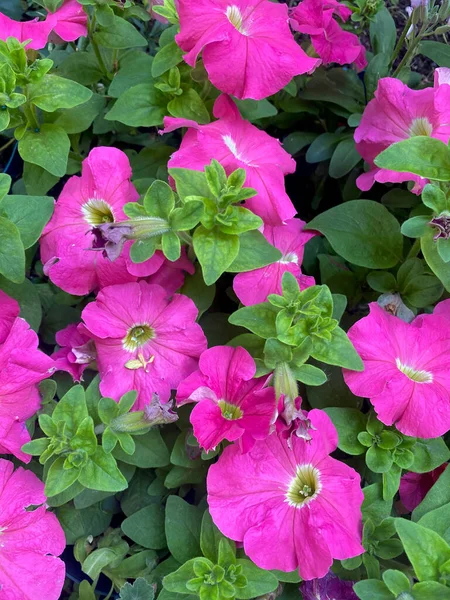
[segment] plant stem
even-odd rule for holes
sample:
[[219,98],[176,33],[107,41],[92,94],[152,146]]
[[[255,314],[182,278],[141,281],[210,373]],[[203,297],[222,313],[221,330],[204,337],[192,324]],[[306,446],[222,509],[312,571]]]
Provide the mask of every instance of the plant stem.
[[394,49],[390,64],[392,66],[400,51],[403,46],[405,40],[410,27],[412,23],[412,15],[410,15],[407,21],[398,41]]
[[417,238],[411,248],[405,260],[416,257],[418,254],[420,250],[420,238]]
[[15,138],[11,138],[9,141],[2,146],[0,148],[0,152],[2,152],[6,149],[16,141]]
[[393,73],[392,77],[396,77],[406,65],[407,67],[411,61],[414,57],[415,52],[418,45],[422,39],[422,38],[426,32],[426,24],[424,23],[421,28],[417,36],[412,40],[410,45],[408,49],[403,58]]
[[112,79],[111,75],[108,70],[102,57],[100,49],[97,43],[94,39],[94,35],[96,24],[96,18],[94,14],[91,22],[89,26],[89,39],[95,54],[98,63],[100,68],[103,73],[108,79]]

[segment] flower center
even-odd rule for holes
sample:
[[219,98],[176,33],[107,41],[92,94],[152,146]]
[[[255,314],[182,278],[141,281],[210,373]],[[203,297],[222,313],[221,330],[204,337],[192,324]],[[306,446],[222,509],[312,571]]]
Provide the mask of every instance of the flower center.
[[426,117],[420,117],[422,118],[417,118],[412,121],[409,132],[411,136],[431,136],[433,130],[433,126]]
[[106,223],[110,223],[114,222],[114,217],[110,205],[102,199],[89,199],[81,208],[84,219],[89,225],[97,226]]
[[243,25],[243,19],[242,14],[239,8],[235,5],[228,6],[226,11],[226,15],[230,23],[241,33],[245,35],[245,31]]
[[230,403],[223,400],[218,400],[218,404],[221,410],[223,417],[228,420],[237,420],[243,417],[243,412],[239,406]]
[[155,337],[155,332],[153,328],[146,324],[138,324],[129,329],[125,337],[122,342],[124,349],[131,352],[136,350],[138,348],[144,346],[147,342]]
[[410,379],[418,383],[433,383],[433,374],[424,370],[417,370],[410,366],[405,365],[401,362],[399,358],[396,358],[396,365],[398,369]]
[[290,506],[297,508],[301,508],[316,498],[322,488],[319,471],[311,464],[306,464],[302,465],[298,465],[295,477],[291,481],[288,487],[286,495],[286,500]]
[[289,252],[282,256],[282,257],[278,262],[282,264],[285,264],[294,263],[298,264],[298,257],[296,253],[294,252]]

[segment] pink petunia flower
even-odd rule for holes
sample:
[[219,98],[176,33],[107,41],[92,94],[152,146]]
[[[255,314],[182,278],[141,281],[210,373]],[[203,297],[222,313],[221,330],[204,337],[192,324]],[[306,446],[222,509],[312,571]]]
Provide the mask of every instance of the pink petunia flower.
[[392,78],[380,78],[374,98],[368,104],[364,112],[360,125],[356,128],[354,137],[357,149],[363,158],[371,167],[369,171],[359,176],[357,182],[359,189],[367,192],[375,182],[385,183],[415,182],[413,192],[419,194],[428,181],[412,173],[401,173],[375,167],[374,160],[380,153],[394,143],[416,136],[429,136],[447,143],[450,138],[450,86],[438,76],[435,79],[435,87],[418,90],[412,90],[398,79]]
[[218,160],[229,174],[237,168],[244,168],[247,174],[245,186],[254,188],[258,195],[246,201],[245,205],[267,223],[273,225],[279,225],[297,213],[285,190],[284,175],[295,172],[296,162],[282,147],[279,141],[243,119],[236,106],[228,96],[220,95],[214,106],[214,115],[218,120],[205,126],[189,120],[165,117],[164,122],[165,128],[162,133],[170,132],[180,127],[189,127],[182,141],[180,148],[172,156],[168,164],[169,168],[179,167],[198,170],[202,170],[214,159]]
[[55,515],[48,511],[45,504],[44,485],[32,472],[19,467],[14,471],[14,463],[0,458],[0,600],[28,600],[32,598],[46,600],[59,600],[65,577],[65,564],[59,557],[66,546],[64,533]]
[[60,348],[51,356],[55,361],[56,369],[68,372],[73,377],[74,381],[80,382],[83,378],[84,371],[95,363],[96,357],[96,353],[95,344],[84,324],[71,324],[56,333],[56,341]]
[[345,23],[353,12],[349,8],[335,0],[304,0],[294,8],[291,14],[291,26],[296,31],[310,35],[312,45],[324,64],[337,63],[341,65],[354,63],[360,71],[367,65],[365,49],[356,35],[341,28],[337,21],[332,17],[337,16]]
[[19,22],[9,18],[4,14],[0,12],[0,39],[6,41],[8,37],[13,37],[18,39],[20,43],[30,40],[26,47],[27,49],[40,50],[46,46],[49,35],[57,23],[56,15],[48,15],[45,20],[39,21],[37,18],[29,21]]
[[12,454],[27,464],[32,458],[21,451],[21,447],[31,439],[25,424],[26,420],[33,416],[40,407],[41,399],[37,385],[40,381],[51,376],[55,369],[53,360],[38,350],[38,338],[36,334],[23,319],[18,317],[19,307],[17,303],[1,292],[0,297],[0,454]]
[[[173,262],[169,261],[159,249],[151,258],[142,263],[133,263],[130,257],[126,256],[127,269],[130,274],[140,278],[146,278],[147,283],[157,284],[164,288],[170,296],[183,286],[185,277],[185,272],[192,274],[196,271],[192,263],[188,258],[186,252],[186,247],[182,246],[180,258]],[[126,248],[128,243],[125,243]]]
[[88,33],[87,26],[88,20],[87,15],[82,5],[76,0],[65,0],[62,6],[53,13],[53,15],[56,19],[56,24],[53,28],[53,32],[62,40],[68,42],[74,41],[81,37],[86,37]]
[[295,75],[310,73],[320,64],[320,60],[309,57],[295,41],[288,25],[288,10],[286,5],[263,0],[201,0],[194,2],[187,0],[180,0],[178,11],[180,22],[180,32],[175,38],[178,45],[186,52],[184,59],[191,67],[195,67],[198,56],[202,51],[202,58],[211,83],[221,91],[241,99],[248,98],[259,100],[276,93],[289,83]]
[[142,410],[156,392],[164,403],[168,401],[172,389],[176,388],[180,382],[197,368],[199,355],[206,349],[207,343],[201,327],[195,322],[198,312],[193,301],[184,295],[176,294],[169,300],[167,293],[162,287],[142,282],[110,286],[101,290],[96,299],[83,310],[82,317],[88,330],[94,338],[97,352],[97,364],[101,378],[100,389],[103,394],[117,400],[128,391],[136,390],[139,396],[133,410]]
[[268,436],[275,414],[276,405],[274,388],[264,387],[268,377],[255,378],[256,366],[252,356],[242,347],[217,346],[208,350],[200,356],[199,369],[179,384],[177,395],[178,406],[192,401],[197,403],[191,414],[190,419],[194,429],[194,433],[201,447],[208,451],[212,450],[223,440],[234,441],[239,440],[244,453],[252,448],[256,440],[263,440]]
[[407,472],[401,477],[399,490],[400,500],[407,512],[412,512],[422,501],[443,472],[447,467],[449,463],[444,463],[444,464],[429,472],[425,473],[417,473]]
[[69,293],[77,295],[84,295],[108,285],[136,281],[137,277],[128,272],[126,258],[123,254],[113,262],[103,257],[102,253],[92,249],[95,239],[92,228],[102,223],[126,219],[122,206],[138,199],[138,194],[130,181],[131,169],[128,158],[121,150],[109,147],[96,147],[83,162],[81,177],[75,176],[70,178],[65,185],[56,204],[54,214],[45,228],[40,241],[41,257],[44,264],[44,271],[57,286]]
[[436,314],[417,317],[412,323],[407,323],[386,312],[375,303],[370,303],[370,314],[357,322],[349,329],[348,336],[364,362],[364,371],[359,372],[344,370],[344,380],[355,395],[369,398],[374,406],[380,421],[389,426],[394,424],[400,432],[406,435],[424,438],[433,438],[445,434],[450,428],[450,322],[441,315]]
[[263,441],[258,441],[250,452],[242,454],[237,444],[227,447],[217,462],[210,467],[207,478],[208,504],[214,522],[224,535],[243,544],[246,554],[262,569],[276,569],[288,572],[298,569],[301,577],[308,580],[325,576],[335,558],[341,560],[359,555],[365,551],[361,543],[361,506],[363,499],[359,473],[328,455],[337,448],[337,432],[328,416],[323,411],[313,410],[308,415],[315,429],[311,431],[311,442],[293,436],[291,449],[285,440],[275,432]]
[[282,294],[281,282],[283,274],[288,271],[296,277],[302,290],[315,284],[314,277],[303,275],[300,268],[303,258],[305,244],[317,234],[313,232],[304,232],[303,229],[306,223],[300,219],[292,219],[287,221],[285,225],[275,226],[265,225],[263,233],[268,242],[282,252],[282,258],[278,261],[265,267],[236,275],[233,284],[233,288],[240,301],[246,306],[264,302],[270,294]]

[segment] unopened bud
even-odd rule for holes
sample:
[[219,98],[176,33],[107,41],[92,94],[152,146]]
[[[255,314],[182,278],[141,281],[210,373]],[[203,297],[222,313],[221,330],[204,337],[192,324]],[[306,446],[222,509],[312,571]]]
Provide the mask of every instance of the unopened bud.
[[284,362],[277,365],[274,372],[274,386],[277,399],[283,395],[288,397],[291,399],[295,399],[298,395],[298,389],[297,382],[288,364]]

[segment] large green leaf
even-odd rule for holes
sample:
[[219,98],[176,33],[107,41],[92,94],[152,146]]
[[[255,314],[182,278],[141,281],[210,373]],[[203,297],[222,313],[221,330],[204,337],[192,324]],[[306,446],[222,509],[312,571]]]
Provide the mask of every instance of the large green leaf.
[[175,559],[182,563],[188,560],[202,555],[200,545],[200,535],[202,518],[203,512],[197,507],[190,505],[181,498],[177,496],[172,495],[168,498],[166,506],[165,529],[168,547],[171,553]]
[[424,178],[440,181],[450,181],[450,151],[446,144],[439,140],[428,136],[415,136],[408,139],[395,143],[390,146],[376,157],[375,163],[378,167],[404,173],[412,173],[420,176]]
[[123,521],[121,527],[124,533],[136,543],[146,548],[158,550],[166,547],[165,527],[164,508],[158,504],[150,504],[127,518]]
[[11,221],[4,217],[0,217],[0,274],[5,276],[9,280],[15,283],[22,283],[25,277],[25,253],[19,230]]
[[97,447],[95,454],[89,457],[88,461],[81,471],[79,478],[81,484],[90,489],[102,491],[116,492],[121,491],[127,488],[127,482],[118,467],[116,461],[112,455],[105,452],[102,447]]
[[94,35],[94,41],[102,47],[114,49],[124,49],[136,47],[142,47],[147,46],[147,41],[131,23],[115,15],[111,25],[107,27],[100,27],[98,31]]
[[382,204],[369,200],[351,200],[328,210],[315,217],[306,227],[321,232],[327,239],[335,251],[345,259],[356,265],[371,268],[389,268],[395,266],[401,259],[402,255],[403,239],[398,221]]
[[105,116],[105,120],[118,121],[132,127],[149,127],[162,124],[164,117],[166,113],[164,96],[152,84],[146,83],[141,83],[125,91],[118,99],[110,111]]
[[230,266],[237,256],[239,251],[239,236],[222,233],[219,229],[208,230],[202,226],[198,226],[195,230],[193,238],[193,244],[196,255],[202,267],[203,276],[206,285],[212,285],[220,276]]
[[450,268],[449,264],[443,261],[439,254],[435,240],[433,238],[435,234],[431,226],[421,239],[421,249],[424,257],[428,265],[439,279],[442,283],[447,291],[450,291]]
[[12,222],[16,225],[20,233],[21,240],[25,249],[31,247],[39,238],[45,225],[47,224],[53,212],[54,204],[53,198],[44,196],[27,196],[16,195],[12,196],[5,196],[0,203],[0,212]]
[[67,164],[70,147],[70,141],[68,135],[62,127],[52,124],[43,124],[38,131],[34,131],[28,130],[19,142],[18,148],[20,156],[24,161],[36,164],[57,177],[61,177],[66,174]]
[[450,49],[448,45],[444,43],[435,41],[430,41],[422,41],[419,46],[419,52],[429,58],[436,63],[440,67],[445,67],[450,68]]
[[31,102],[46,112],[53,112],[59,109],[66,109],[75,107],[88,101],[93,96],[92,91],[76,82],[66,78],[46,74],[38,83],[29,85],[29,92]]
[[237,273],[257,269],[273,263],[281,259],[282,256],[280,251],[269,243],[260,232],[255,230],[246,232],[239,237],[239,251],[237,256],[227,269],[228,272]]

